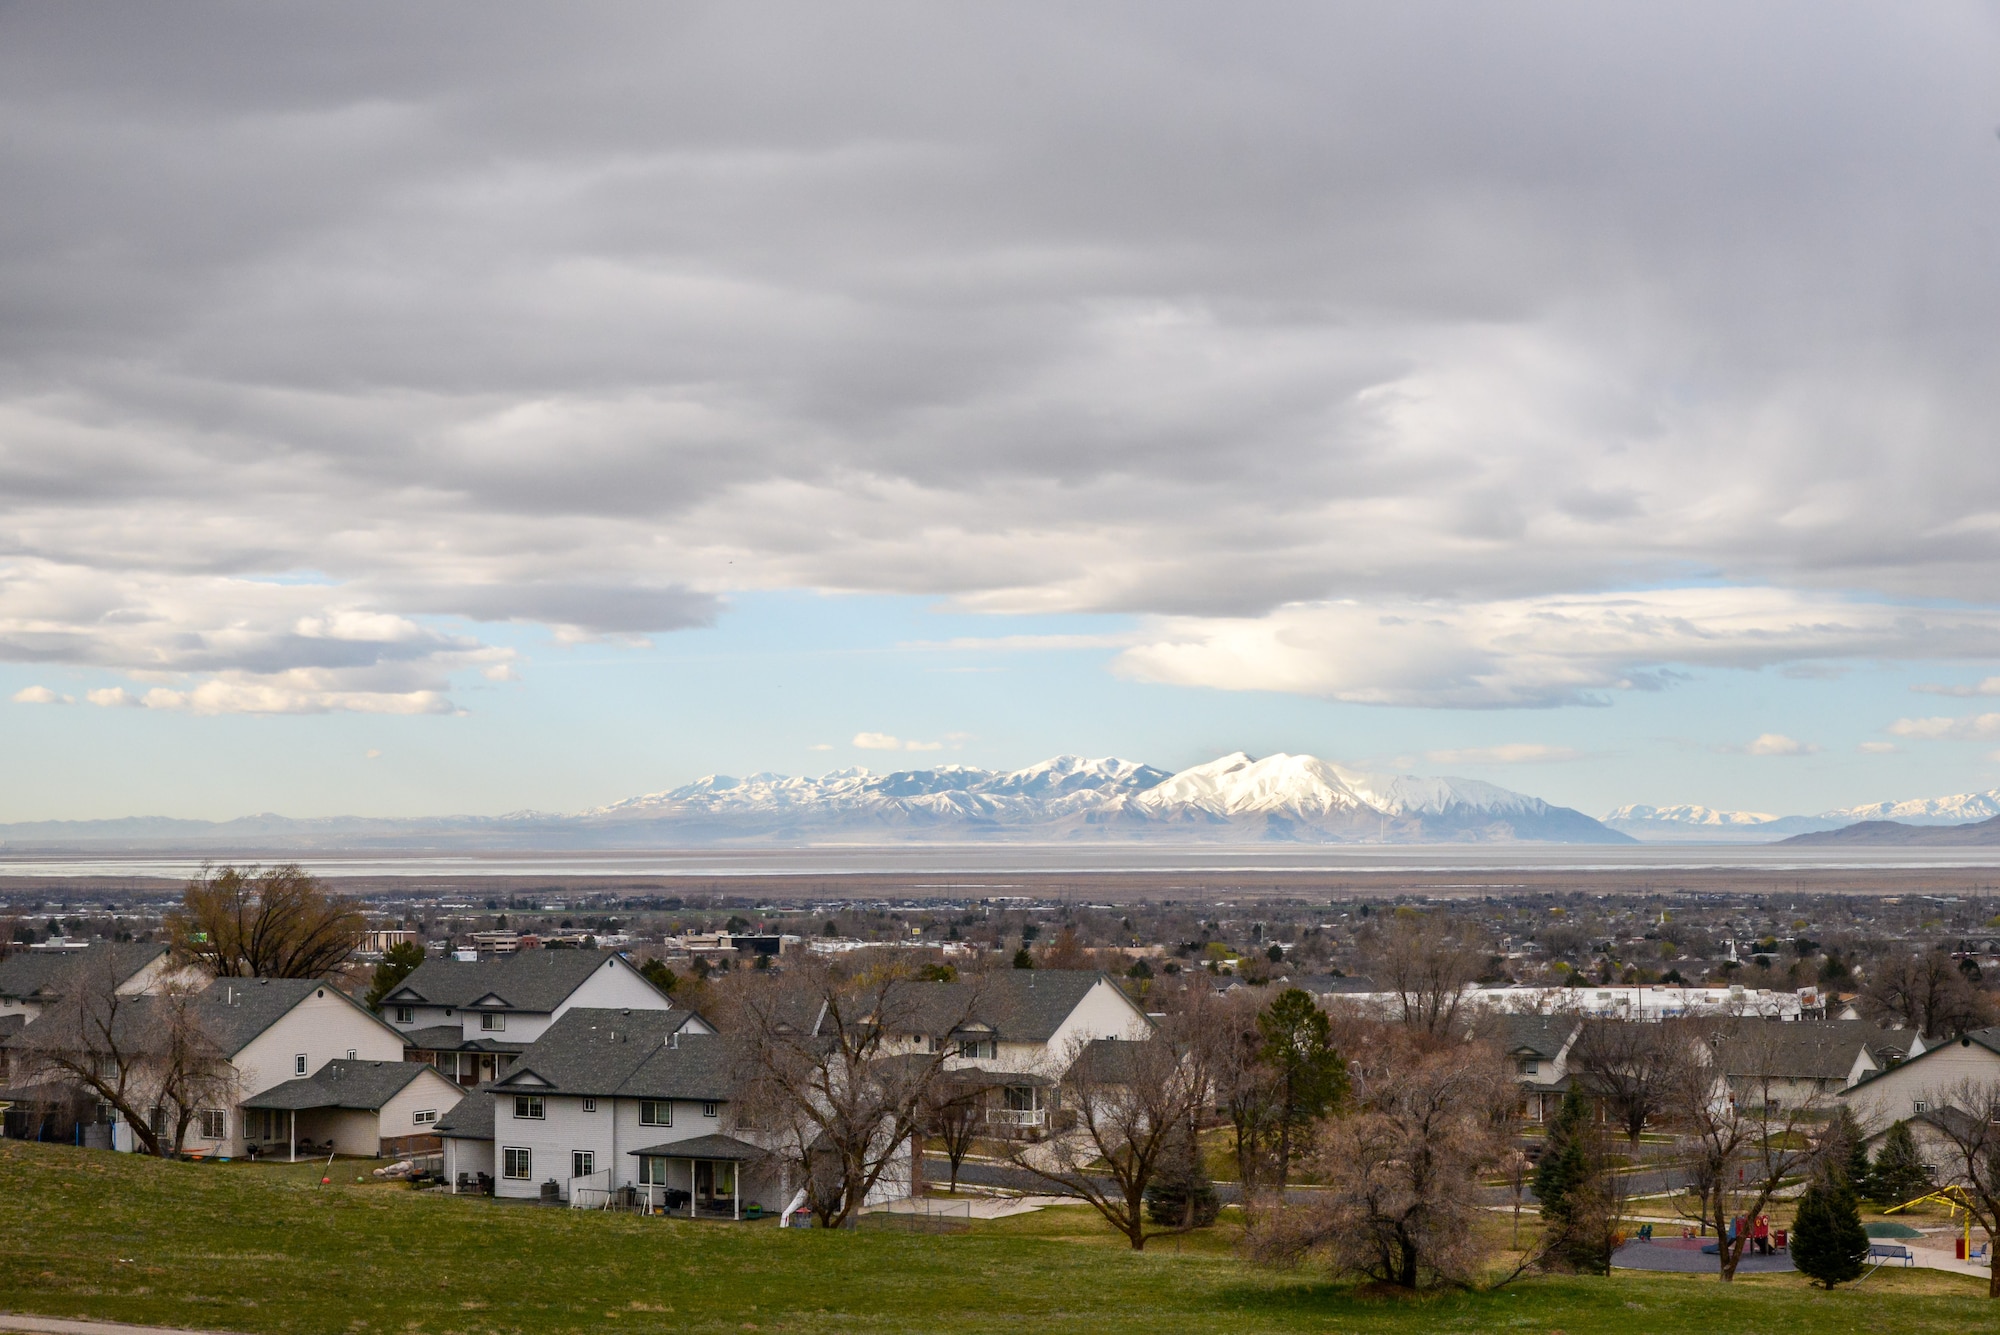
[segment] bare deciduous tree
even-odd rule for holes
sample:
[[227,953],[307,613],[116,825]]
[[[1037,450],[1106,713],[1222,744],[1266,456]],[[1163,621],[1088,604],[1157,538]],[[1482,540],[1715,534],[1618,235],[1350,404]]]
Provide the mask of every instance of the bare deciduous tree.
[[119,990],[123,979],[113,951],[92,951],[63,982],[60,1000],[24,1029],[15,1046],[17,1080],[65,1084],[116,1110],[146,1153],[165,1156],[176,1153],[199,1110],[231,1102],[233,1071],[202,1025],[199,984],[177,979],[153,994],[127,995]]
[[294,863],[261,872],[227,867],[204,875],[186,886],[182,904],[165,916],[166,935],[179,954],[196,961],[216,977],[322,978],[351,957],[367,927],[364,914]]
[[1252,1253],[1266,1262],[1292,1264],[1317,1258],[1338,1275],[1359,1276],[1404,1288],[1472,1282],[1488,1254],[1478,1223],[1481,1211],[1478,1174],[1504,1159],[1506,1148],[1500,1129],[1515,1097],[1512,1083],[1500,1062],[1481,1048],[1421,1050],[1412,1044],[1370,1081],[1353,1115],[1335,1120],[1323,1132],[1316,1166],[1326,1186],[1309,1202],[1261,1211],[1252,1233]]
[[1988,1236],[1989,1298],[2000,1298],[2000,1199],[2000,1081],[1963,1080],[1950,1087],[1929,1092],[1925,1098],[1931,1110],[1918,1118],[1950,1157],[1940,1165],[1943,1184],[1960,1188],[1963,1202]]
[[1150,1037],[1135,1040],[1107,1039],[1072,1044],[1056,1087],[1063,1124],[1043,1143],[1014,1145],[1010,1161],[1036,1175],[1057,1192],[1085,1201],[1140,1251],[1150,1235],[1144,1208],[1145,1191],[1187,1139],[1209,1100],[1210,1078],[1206,1058],[1212,1039],[1206,1028],[1216,1014],[1203,998],[1204,989],[1192,987],[1165,998],[1166,1011]]
[[1966,978],[1949,952],[1939,949],[1916,954],[1892,953],[1870,963],[1862,993],[1863,1008],[1871,1020],[1907,1026],[1928,1037],[1956,1035],[1992,1022],[1991,1002]]
[[936,1139],[945,1153],[950,1171],[949,1189],[955,1193],[962,1164],[985,1126],[985,1113],[991,1087],[987,1081],[976,1078],[960,1078],[950,1071],[932,1083],[926,1093],[921,1129],[924,1135]]
[[1780,1096],[1784,1076],[1775,1039],[1769,1037],[1769,1029],[1752,1020],[1734,1036],[1736,1094],[1713,1062],[1692,1059],[1680,1065],[1669,1107],[1682,1132],[1678,1149],[1687,1182],[1682,1211],[1717,1230],[1719,1275],[1725,1282],[1733,1280],[1748,1240],[1747,1229],[1729,1238],[1732,1219],[1752,1220],[1765,1213],[1780,1188],[1804,1171],[1815,1152],[1811,1136],[1823,1120],[1823,1097],[1816,1094],[1792,1100]]
[[1630,1143],[1636,1146],[1648,1122],[1667,1112],[1697,1038],[1677,1021],[1640,1022],[1585,1018],[1570,1055],[1570,1065],[1586,1073],[1593,1091],[1602,1099],[1610,1119],[1622,1130]]
[[1454,924],[1443,915],[1400,911],[1376,940],[1370,961],[1370,971],[1380,989],[1394,995],[1398,1020],[1410,1029],[1433,1039],[1445,1039],[1458,1033],[1468,985],[1477,981],[1487,955],[1460,937]]
[[975,1018],[979,993],[976,983],[925,983],[887,966],[852,975],[835,965],[813,962],[794,967],[765,987],[746,987],[733,999],[738,1041],[738,1089],[744,1127],[761,1132],[770,1151],[807,1191],[807,1204],[822,1227],[841,1227],[858,1211],[886,1173],[908,1155],[955,1047],[951,1038]]

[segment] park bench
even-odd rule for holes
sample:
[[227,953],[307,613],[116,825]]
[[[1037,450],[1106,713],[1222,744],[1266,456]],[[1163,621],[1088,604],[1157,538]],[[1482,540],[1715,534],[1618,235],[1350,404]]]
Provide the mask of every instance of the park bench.
[[1869,1246],[1869,1259],[1881,1262],[1900,1259],[1906,1267],[1913,1265],[1913,1257],[1909,1248],[1898,1244],[1876,1242]]

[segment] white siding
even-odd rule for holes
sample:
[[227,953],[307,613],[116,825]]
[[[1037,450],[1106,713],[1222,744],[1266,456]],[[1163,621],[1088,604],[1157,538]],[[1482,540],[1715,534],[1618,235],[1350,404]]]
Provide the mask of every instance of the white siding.
[[1913,1115],[1915,1101],[1934,1102],[1956,1084],[1967,1079],[1982,1082],[2000,1080],[2000,1055],[1978,1044],[1943,1043],[1918,1061],[1908,1061],[1842,1094],[1866,1132],[1872,1134]]
[[[317,989],[249,1043],[231,1059],[237,1083],[235,1102],[296,1078],[296,1055],[305,1054],[307,1075],[316,1072],[329,1061],[346,1059],[351,1050],[357,1060],[401,1062],[404,1052],[400,1037],[329,985]],[[228,1109],[228,1137],[220,1142],[201,1140],[199,1122],[191,1126],[186,1147],[231,1156],[243,1154],[242,1109],[233,1106]],[[376,1145],[370,1144],[358,1153],[376,1154]],[[342,1153],[349,1152],[344,1142],[339,1144]]]
[[434,1122],[420,1125],[413,1120],[415,1112],[432,1109],[442,1119],[463,1097],[462,1090],[428,1066],[419,1066],[420,1075],[385,1104],[379,1114],[378,1139],[385,1140],[420,1135],[435,1134]]

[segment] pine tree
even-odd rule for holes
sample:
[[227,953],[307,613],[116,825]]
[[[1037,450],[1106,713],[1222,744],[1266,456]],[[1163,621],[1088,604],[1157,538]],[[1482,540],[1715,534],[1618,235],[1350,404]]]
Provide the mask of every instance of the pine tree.
[[1799,1271],[1827,1289],[1861,1277],[1871,1244],[1861,1221],[1856,1197],[1839,1165],[1830,1165],[1831,1171],[1815,1176],[1798,1201],[1790,1247],[1793,1261]]
[[1544,1151],[1537,1167],[1533,1186],[1544,1223],[1545,1253],[1550,1260],[1587,1269],[1596,1269],[1594,1251],[1585,1241],[1594,1195],[1595,1164],[1588,1145],[1590,1106],[1574,1084],[1568,1089],[1546,1136]]
[[1329,1018],[1306,991],[1288,987],[1256,1019],[1262,1041],[1259,1056],[1274,1074],[1278,1119],[1277,1187],[1284,1189],[1294,1151],[1308,1139],[1315,1123],[1347,1098],[1351,1086],[1344,1059],[1332,1043]]
[[1866,1195],[1870,1189],[1871,1168],[1863,1132],[1851,1108],[1842,1104],[1830,1133],[1838,1147],[1838,1163],[1850,1190],[1858,1197]]
[[1870,1191],[1875,1200],[1893,1204],[1909,1201],[1928,1193],[1931,1185],[1907,1121],[1898,1121],[1886,1134],[1870,1173]]

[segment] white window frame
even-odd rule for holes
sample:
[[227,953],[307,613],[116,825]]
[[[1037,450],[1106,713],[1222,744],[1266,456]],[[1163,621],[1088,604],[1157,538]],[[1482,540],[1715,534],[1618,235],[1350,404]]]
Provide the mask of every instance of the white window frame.
[[584,1098],[582,1101],[582,1111],[586,1113],[595,1113],[597,1110],[597,1100],[594,1098]]
[[514,1116],[516,1120],[546,1120],[546,1111],[543,1095],[516,1094],[514,1105]]
[[294,1077],[302,1077],[308,1075],[308,1054],[301,1053],[294,1056]]
[[497,1012],[481,1012],[481,1032],[504,1032],[506,1028],[506,1014]]
[[398,1005],[395,1009],[395,1019],[397,1023],[407,1024],[414,1023],[414,1006]]
[[641,1100],[640,1104],[639,1117],[641,1126],[658,1126],[669,1127],[673,1126],[672,1115],[672,1102],[668,1100]]
[[[531,1150],[526,1147],[507,1146],[501,1149],[502,1177],[509,1180],[531,1180],[533,1176]],[[513,1171],[518,1154],[520,1171]]]
[[667,1156],[640,1156],[639,1184],[643,1186],[668,1186]]
[[199,1134],[203,1140],[222,1140],[227,1138],[228,1128],[226,1111],[221,1109],[201,1109],[199,1113]]
[[572,1150],[572,1179],[587,1177],[594,1173],[594,1151]]
[[434,1125],[438,1119],[438,1111],[434,1109],[416,1110],[412,1115],[412,1124],[421,1126]]
[[718,1104],[715,1102],[704,1102],[702,1105],[702,1116],[706,1118],[716,1118],[718,1115]]

